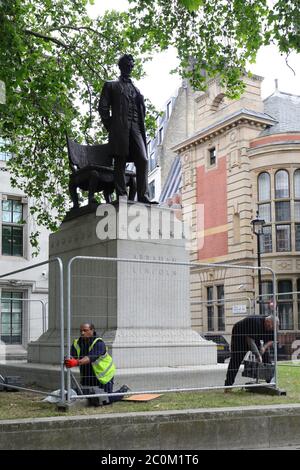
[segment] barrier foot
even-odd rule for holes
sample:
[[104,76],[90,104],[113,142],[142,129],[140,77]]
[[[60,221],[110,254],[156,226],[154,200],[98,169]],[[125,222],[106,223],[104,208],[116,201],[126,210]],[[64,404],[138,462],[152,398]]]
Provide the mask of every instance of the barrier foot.
[[[273,396],[285,396],[287,395],[286,391],[278,388],[271,385],[261,386],[262,385],[258,386],[245,387],[245,390],[248,392],[256,393],[265,394]],[[250,382],[248,385],[252,385]]]
[[79,400],[75,400],[68,402],[58,402],[57,405],[57,410],[62,411],[68,412],[69,410],[79,408],[84,408],[88,406],[88,400],[86,399],[83,399]]

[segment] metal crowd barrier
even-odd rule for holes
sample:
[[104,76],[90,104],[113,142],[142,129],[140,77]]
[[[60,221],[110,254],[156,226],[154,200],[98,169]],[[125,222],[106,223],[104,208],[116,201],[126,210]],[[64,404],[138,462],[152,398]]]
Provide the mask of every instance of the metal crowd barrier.
[[[3,279],[7,277],[12,275],[21,273],[35,268],[53,263],[57,263],[59,270],[59,304],[60,332],[61,332],[60,339],[60,349],[61,353],[60,362],[60,379],[61,401],[63,405],[65,402],[65,383],[64,360],[64,297],[63,274],[63,265],[62,261],[59,257],[55,257],[48,260],[16,270],[5,273],[0,275],[0,279]],[[30,391],[44,395],[51,395],[49,393],[39,390],[23,387],[14,386],[10,386],[10,388],[18,389],[23,390]],[[46,331],[46,304],[42,302],[43,306],[42,308],[43,328],[43,332]],[[17,299],[19,300],[30,301],[30,299]],[[57,395],[53,395],[53,396],[57,397]]]
[[[102,332],[108,332],[114,329],[111,320],[107,314],[110,305],[115,308],[116,303],[124,300],[124,292],[127,292],[127,305],[129,300],[135,300],[132,304],[132,318],[126,316],[126,323],[117,325],[123,335],[128,333],[128,337],[124,337],[124,342],[128,341],[127,350],[128,358],[133,357],[132,364],[136,362],[135,354],[137,349],[143,360],[143,352],[130,342],[130,324],[133,330],[135,325],[139,325],[141,312],[136,310],[135,304],[142,305],[141,297],[144,298],[145,309],[151,311],[155,305],[158,310],[163,305],[163,311],[168,311],[167,302],[182,304],[184,276],[189,276],[201,271],[221,270],[230,276],[230,272],[236,270],[235,278],[239,279],[242,271],[253,278],[253,274],[261,270],[274,282],[273,301],[276,306],[276,278],[275,273],[271,268],[220,263],[195,263],[177,262],[143,259],[126,259],[102,257],[76,256],[69,261],[67,268],[67,300],[66,333],[67,355],[71,350],[72,342],[75,336],[79,337],[79,323],[97,323],[97,319],[101,318]],[[131,387],[130,391],[123,395],[135,393],[159,393],[185,391],[223,389],[225,384],[207,384],[196,386],[174,385],[171,380],[170,386],[164,387]],[[67,370],[67,401],[86,398],[92,396],[85,393],[73,396],[71,390],[71,371]],[[275,369],[271,386],[277,387],[277,349],[274,347],[274,358]],[[207,300],[190,297],[189,304],[194,306],[206,304],[210,304]],[[257,383],[233,385],[227,388],[238,388],[265,385]],[[92,395],[94,397],[113,397],[114,393],[105,393],[101,391]],[[184,268],[180,275],[167,278],[167,273]],[[202,326],[198,328],[193,323],[193,329],[203,336],[207,331]],[[193,366],[184,368],[180,366],[178,370],[193,373]],[[273,339],[275,345],[277,342],[277,332],[275,327]],[[170,350],[176,355],[176,347],[171,343]],[[112,284],[118,285],[118,289],[113,295]],[[246,297],[250,309],[252,314],[251,301],[250,297]],[[145,288],[148,279],[152,292]],[[154,347],[151,353],[154,361],[156,352]],[[126,279],[118,277],[120,270]],[[232,315],[232,324],[235,324],[236,316]],[[203,371],[207,372],[210,365],[204,366]],[[149,345],[145,341],[144,348],[149,350]],[[158,324],[157,328],[164,332],[164,328]],[[145,362],[145,369],[150,368],[149,363]],[[145,333],[141,326],[141,339]],[[166,335],[165,340],[167,345],[170,339]],[[199,280],[200,284],[205,285],[205,281]],[[165,267],[169,267],[169,271],[163,271]],[[193,347],[192,342],[186,350]],[[228,300],[225,293],[225,304]],[[219,368],[219,364],[211,367]],[[237,294],[237,300],[242,299]],[[221,299],[215,299],[214,304]],[[145,327],[149,327],[147,320]],[[162,371],[166,365],[162,364]],[[174,318],[175,324],[178,319]],[[121,369],[125,367],[122,363]]]
[[[225,318],[230,320],[232,326],[241,315],[232,313],[232,303],[247,300],[249,313],[254,313],[250,298],[233,292],[237,282],[245,275],[253,280],[253,275],[261,269],[273,283],[272,301],[276,312],[276,277],[273,269],[262,267],[237,265],[222,263],[194,263],[141,259],[76,256],[69,261],[66,270],[66,284],[64,284],[63,262],[59,257],[1,275],[0,279],[50,263],[57,263],[59,268],[60,366],[60,400],[62,405],[77,399],[103,397],[117,397],[115,392],[83,393],[75,396],[72,392],[71,369],[65,370],[64,359],[70,355],[73,338],[79,335],[79,323],[98,322],[101,327],[100,334],[117,334],[109,343],[115,344],[118,339],[119,352],[123,348],[129,360],[128,369],[133,364],[147,372],[151,369],[151,359],[156,365],[152,374],[154,383],[159,369],[163,372],[177,373],[179,380],[175,384],[170,373],[170,382],[165,386],[150,386],[144,387],[140,384],[123,393],[122,397],[134,393],[164,393],[169,392],[224,389],[224,383],[216,381],[210,383],[210,373],[221,372],[222,382],[228,366],[217,363],[217,346],[208,341],[202,342],[203,349],[210,358],[207,363],[184,365],[184,354],[188,355],[193,348],[197,348],[201,341],[208,332],[204,322],[203,306],[223,306]],[[204,291],[211,282],[209,273],[222,272],[222,276],[214,278],[214,285],[223,282],[231,293],[223,298],[209,299],[205,298]],[[274,348],[274,360],[275,370],[271,386],[277,387],[277,348]],[[237,385],[233,384],[229,388],[260,386],[260,382],[250,384],[242,383]],[[117,356],[115,360],[117,369],[122,370],[126,369],[126,365],[122,364],[122,358]],[[157,336],[158,343],[147,343],[149,331]],[[180,378],[180,373],[193,378],[190,383],[185,384]],[[43,331],[46,327],[45,313],[47,304],[43,303]],[[149,315],[155,311],[157,323],[153,323]],[[165,353],[156,358],[159,348],[165,348]],[[19,387],[49,396],[47,392]],[[202,318],[197,316],[197,307],[202,308]],[[275,327],[273,339],[277,344],[277,331]],[[125,305],[130,306],[132,311],[124,312]],[[198,380],[200,374],[205,374],[201,384]],[[173,314],[177,307],[182,314]],[[164,359],[163,364],[156,363],[160,358]],[[186,315],[184,324],[180,315]],[[232,333],[226,328],[227,337]],[[134,361],[130,365],[130,357]],[[114,312],[112,318],[109,312]],[[122,338],[117,337],[120,332]],[[117,347],[114,354],[118,354]],[[143,349],[147,350],[144,356]],[[130,336],[134,332],[135,336]]]

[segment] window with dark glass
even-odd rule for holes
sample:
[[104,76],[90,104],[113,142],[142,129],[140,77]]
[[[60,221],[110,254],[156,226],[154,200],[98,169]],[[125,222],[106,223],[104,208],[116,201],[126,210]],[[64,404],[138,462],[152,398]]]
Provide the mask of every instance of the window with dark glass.
[[15,256],[23,256],[23,227],[22,223],[23,215],[23,206],[20,201],[11,199],[7,199],[2,201],[2,255]]
[[271,281],[262,281],[261,285],[262,287],[262,295],[261,299],[258,299],[261,301],[262,309],[262,314],[264,315],[268,315],[273,312],[270,307],[270,302],[272,301],[273,297],[273,282]]
[[300,278],[298,278],[297,281],[297,312],[298,310],[297,323],[298,323],[297,327],[300,331]]
[[151,181],[148,186],[149,196],[150,200],[154,199],[155,197],[155,181]]
[[300,251],[300,224],[295,224],[295,251]]
[[209,155],[209,164],[210,166],[214,166],[216,163],[216,149],[215,147],[208,149]]
[[272,251],[272,226],[270,225],[263,227],[263,234],[260,238],[260,245],[261,253],[271,253]]
[[289,221],[291,220],[290,205],[290,201],[281,201],[279,202],[275,202],[275,215],[276,219],[274,219],[278,222],[280,222],[285,221],[283,222]]
[[[275,216],[276,222],[290,222],[291,218],[290,207],[290,200],[289,175],[286,170],[280,170],[275,173]],[[291,224],[281,224],[276,226],[276,251],[281,252],[291,251]],[[283,201],[282,199],[288,199],[287,201]]]
[[225,331],[225,319],[224,300],[224,285],[215,286],[217,287],[217,308],[218,326],[218,331]]
[[155,168],[157,163],[156,161],[156,157],[155,152],[152,152],[149,159],[149,172],[151,172]]
[[171,114],[172,107],[172,103],[171,101],[167,103],[167,118],[168,120]]
[[296,169],[294,173],[294,198],[296,199],[300,199],[300,169]]
[[[206,294],[207,296],[207,319],[208,331],[213,331],[217,328],[218,331],[225,331],[225,318],[224,295],[224,285],[218,285],[216,286],[210,286],[206,288],[207,290]],[[217,323],[215,325],[215,315],[217,315],[216,319]]]
[[22,344],[22,302],[21,300],[23,296],[22,292],[11,292],[2,290],[1,299],[1,341],[7,344]]
[[279,252],[284,252],[291,251],[291,229],[290,225],[276,225],[276,251]]
[[163,129],[163,128],[162,126],[159,130],[158,135],[158,145],[162,145],[163,141],[164,134]]
[[296,251],[300,251],[300,169],[296,169],[294,173],[294,209],[295,231],[295,249]]
[[294,216],[295,222],[300,222],[300,201],[296,201],[295,199],[294,204]]
[[[295,248],[295,251],[300,251],[300,167],[293,172],[293,192],[291,192],[290,179],[289,171],[282,169],[278,170],[274,176],[274,195],[271,191],[271,181],[269,173],[265,171],[259,174],[257,183],[258,189],[258,208],[259,216],[265,220],[264,232],[265,234],[261,239],[261,249],[262,253],[269,253],[275,250],[278,252],[288,252]],[[272,234],[276,235],[276,243],[272,242]],[[272,200],[274,200],[274,207],[275,213],[273,214],[273,205]]]
[[208,331],[214,331],[214,313],[213,294],[213,286],[209,286],[208,288],[207,286],[207,319]]
[[291,330],[294,328],[293,321],[293,309],[292,280],[278,280],[278,311],[280,326],[280,330]]

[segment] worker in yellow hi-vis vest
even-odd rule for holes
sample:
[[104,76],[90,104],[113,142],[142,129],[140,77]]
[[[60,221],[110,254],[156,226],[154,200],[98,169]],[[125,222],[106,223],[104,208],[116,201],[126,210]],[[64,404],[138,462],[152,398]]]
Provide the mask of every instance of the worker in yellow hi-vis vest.
[[80,324],[80,337],[74,340],[71,349],[71,358],[65,359],[65,365],[67,368],[80,367],[80,382],[82,386],[89,387],[98,387],[103,388],[105,393],[114,393],[117,395],[109,397],[109,403],[121,400],[124,395],[129,389],[128,385],[123,385],[119,390],[113,392],[114,377],[116,368],[111,356],[108,354],[106,346],[103,340],[96,333],[94,325],[90,323]]

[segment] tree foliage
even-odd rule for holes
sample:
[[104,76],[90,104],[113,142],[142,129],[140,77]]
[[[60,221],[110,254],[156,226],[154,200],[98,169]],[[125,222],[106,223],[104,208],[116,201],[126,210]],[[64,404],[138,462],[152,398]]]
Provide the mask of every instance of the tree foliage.
[[[135,78],[142,76],[142,61],[138,42],[132,44],[128,35],[129,23],[128,14],[111,11],[96,20],[92,20],[86,13],[87,0],[1,0],[0,5],[0,79],[6,83],[6,105],[1,107],[0,133],[8,142],[8,150],[14,155],[9,162],[12,178],[12,183],[20,188],[35,201],[30,210],[39,225],[43,225],[51,230],[55,230],[58,222],[64,215],[68,206],[68,193],[67,188],[69,172],[65,134],[72,136],[80,142],[100,142],[106,139],[96,108],[104,80],[115,78],[118,74],[117,61],[121,54],[129,50],[136,59]],[[31,239],[36,239],[36,232]]]
[[[167,49],[171,45],[177,49],[180,62],[179,71],[183,77],[188,77],[196,89],[205,85],[205,74],[211,77],[219,76],[229,96],[235,97],[242,89],[241,76],[248,61],[254,61],[258,50],[262,45],[276,43],[284,54],[288,55],[291,50],[299,51],[299,0],[274,0],[271,7],[268,0],[129,0],[131,6],[127,12],[109,11],[97,19],[91,19],[85,10],[90,0],[0,0],[0,79],[6,84],[6,104],[1,106],[0,135],[8,139],[9,149],[14,155],[9,164],[12,175],[12,182],[35,200],[31,210],[38,223],[54,230],[68,207],[67,185],[69,173],[65,140],[66,133],[79,141],[90,143],[103,141],[106,137],[96,111],[96,106],[104,80],[115,78],[118,74],[116,63],[119,56],[126,51],[132,53],[136,59],[135,78],[141,77],[143,73],[142,65],[154,52]],[[32,237],[32,243],[36,245],[37,232]]]
[[162,50],[172,45],[177,49],[180,62],[179,71],[182,76],[189,78],[195,88],[202,88],[205,83],[206,76],[212,77],[219,76],[228,96],[237,97],[243,88],[241,77],[245,71],[248,63],[254,62],[259,48],[264,45],[277,44],[281,53],[288,55],[292,50],[300,52],[300,7],[299,0],[141,0],[129,0],[131,7],[133,33],[138,40],[146,31],[148,44]]

